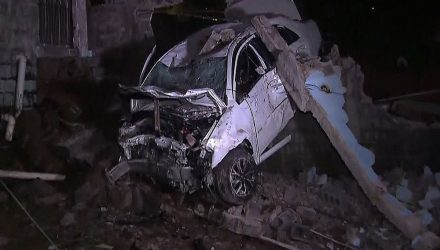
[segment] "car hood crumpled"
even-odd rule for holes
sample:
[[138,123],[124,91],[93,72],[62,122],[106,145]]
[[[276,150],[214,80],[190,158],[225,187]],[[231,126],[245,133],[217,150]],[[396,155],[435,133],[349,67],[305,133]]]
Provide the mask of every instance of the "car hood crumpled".
[[188,90],[184,93],[179,92],[175,91],[168,91],[158,87],[151,85],[139,87],[140,86],[132,87],[120,85],[119,86],[122,94],[127,95],[133,95],[139,98],[147,98],[170,99],[184,99],[192,104],[218,108],[217,109],[221,115],[227,106],[216,94],[212,89],[208,88],[192,89]]

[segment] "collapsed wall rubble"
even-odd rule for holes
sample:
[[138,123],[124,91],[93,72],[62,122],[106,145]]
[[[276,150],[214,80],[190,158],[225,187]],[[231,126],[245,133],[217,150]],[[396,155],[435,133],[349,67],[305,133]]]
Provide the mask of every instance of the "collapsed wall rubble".
[[362,191],[354,180],[350,178],[337,178],[328,177],[326,182],[318,181],[323,175],[316,175],[316,181],[309,182],[309,175],[315,171],[310,170],[301,174],[296,178],[289,177],[276,174],[265,173],[263,185],[257,195],[243,205],[223,209],[206,204],[198,200],[192,209],[196,215],[207,219],[232,232],[267,241],[287,249],[317,249],[330,248],[336,249],[340,247],[351,249],[401,249],[411,245],[409,241],[380,215],[362,194]]
[[[347,127],[348,117],[343,108],[344,101],[343,94],[346,90],[342,87],[340,66],[334,65],[330,62],[325,63],[317,59],[306,59],[299,63],[294,52],[290,50],[280,35],[264,16],[257,16],[252,19],[252,23],[264,43],[269,50],[277,59],[277,68],[284,85],[287,91],[299,109],[304,112],[311,112],[332,143],[347,166],[373,204],[398,228],[409,238],[415,240],[423,237],[425,246],[434,247],[440,245],[440,239],[424,227],[422,221],[393,196],[389,194],[385,186],[372,168],[374,161],[374,154],[359,144],[352,131]],[[340,96],[326,94],[332,93],[333,89]],[[337,79],[328,79],[335,76]]]

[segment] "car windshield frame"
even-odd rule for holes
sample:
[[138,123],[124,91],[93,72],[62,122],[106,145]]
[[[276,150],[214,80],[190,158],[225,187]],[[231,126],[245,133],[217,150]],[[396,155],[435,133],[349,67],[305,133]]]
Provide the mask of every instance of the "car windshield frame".
[[151,70],[143,82],[142,86],[153,86],[158,87],[167,91],[178,92],[184,93],[189,90],[208,88],[213,90],[216,94],[219,97],[224,101],[226,96],[227,74],[227,57],[205,57],[193,61],[183,66],[170,67],[160,61],[157,62]]

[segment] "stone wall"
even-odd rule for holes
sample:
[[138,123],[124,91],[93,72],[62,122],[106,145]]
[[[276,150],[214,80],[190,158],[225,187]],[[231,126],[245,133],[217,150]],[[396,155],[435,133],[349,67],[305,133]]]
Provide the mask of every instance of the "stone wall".
[[180,3],[184,0],[115,0],[113,1],[107,1],[103,4],[91,6],[89,9],[88,22],[89,20],[89,46],[94,52],[99,54],[102,51],[109,48],[121,46],[128,43],[151,39],[153,38],[153,31],[151,25],[151,19],[154,9]]
[[[427,165],[436,171],[440,171],[440,156],[438,152],[440,148],[440,124],[427,125],[423,123],[410,121],[392,115],[384,109],[373,104],[370,98],[364,94],[363,89],[364,76],[359,65],[351,59],[343,59],[343,66],[342,77],[347,91],[345,96],[346,102],[344,106],[349,118],[349,126],[360,143],[374,152],[376,159],[374,167],[377,172],[382,173],[396,167],[400,167],[408,171],[423,171],[423,166]],[[333,147],[323,131],[310,113],[306,114],[297,112],[294,118],[289,123],[285,132],[292,134],[292,141],[262,165],[266,170],[287,173],[294,173],[315,166],[327,173],[336,174],[348,173],[348,170],[336,151]]]
[[0,0],[0,106],[4,107],[13,104],[14,100],[17,70],[17,65],[16,56],[23,53],[27,58],[26,77],[24,99],[24,107],[29,106],[35,101],[36,81],[36,63],[35,48],[38,42],[38,0]]

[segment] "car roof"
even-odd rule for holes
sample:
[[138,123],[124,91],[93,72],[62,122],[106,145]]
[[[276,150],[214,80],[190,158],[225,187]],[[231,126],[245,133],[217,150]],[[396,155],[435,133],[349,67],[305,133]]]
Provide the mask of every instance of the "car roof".
[[[243,33],[245,37],[249,34],[256,33],[250,22],[235,22],[233,23],[224,23],[211,26],[203,29],[191,35],[185,40],[175,46],[167,52],[164,55],[160,60],[161,62],[169,67],[177,67],[184,66],[195,60],[199,60],[205,58],[226,57],[228,53],[230,45],[235,41],[243,38]],[[311,47],[318,47],[312,50],[317,52],[319,48],[320,40],[320,35],[315,23],[296,21],[280,16],[269,19],[273,25],[278,25],[286,27],[298,34],[300,37],[313,38],[308,40],[319,40],[315,46],[311,45]],[[229,34],[233,33],[233,37],[227,37],[227,41],[222,41],[223,37],[222,36],[223,32]],[[214,39],[214,46],[208,46],[208,43]],[[204,49],[208,47],[208,51]]]
[[231,30],[235,33],[235,37],[242,33],[249,25],[245,25],[242,23],[224,23],[222,24],[214,25],[203,29],[191,35],[185,40],[175,46],[171,49],[162,57],[160,61],[166,65],[171,67],[176,66],[183,66],[196,59],[211,57],[223,57],[227,56],[228,50],[229,45],[233,42],[234,39],[230,40],[231,41],[221,43],[212,50],[206,53],[200,53],[207,42],[214,33],[218,34],[225,30]]

